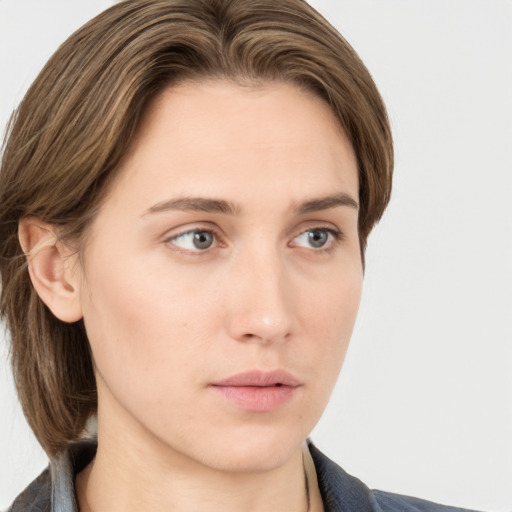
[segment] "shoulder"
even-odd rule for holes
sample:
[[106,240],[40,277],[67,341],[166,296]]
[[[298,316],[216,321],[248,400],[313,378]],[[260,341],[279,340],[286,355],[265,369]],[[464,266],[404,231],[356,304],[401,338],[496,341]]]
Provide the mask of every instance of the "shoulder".
[[97,445],[95,440],[83,440],[74,443],[70,443],[64,452],[51,459],[49,467],[40,474],[15,500],[7,512],[51,512],[55,511],[78,512],[78,507],[76,502],[74,482],[76,474],[82,470],[95,456]]
[[51,479],[49,467],[47,468],[17,497],[8,510],[8,512],[49,512],[51,509]]
[[310,441],[309,449],[314,461],[317,474],[319,488],[323,499],[326,512],[340,512],[356,510],[360,512],[465,512],[471,512],[464,509],[450,507],[412,497],[376,490],[369,489],[363,482],[347,473],[339,466],[318,450]]
[[370,492],[375,502],[377,511],[382,512],[456,512],[472,512],[465,509],[437,504],[432,502],[412,497],[376,490],[369,491]]

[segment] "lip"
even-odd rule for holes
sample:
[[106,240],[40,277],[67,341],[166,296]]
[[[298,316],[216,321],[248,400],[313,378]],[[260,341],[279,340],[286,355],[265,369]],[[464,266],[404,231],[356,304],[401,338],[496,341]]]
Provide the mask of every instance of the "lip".
[[220,394],[229,402],[238,407],[247,411],[258,412],[265,412],[274,410],[282,406],[292,399],[298,389],[302,384],[299,380],[289,373],[283,370],[278,370],[267,372],[256,370],[235,375],[209,385],[211,389]]

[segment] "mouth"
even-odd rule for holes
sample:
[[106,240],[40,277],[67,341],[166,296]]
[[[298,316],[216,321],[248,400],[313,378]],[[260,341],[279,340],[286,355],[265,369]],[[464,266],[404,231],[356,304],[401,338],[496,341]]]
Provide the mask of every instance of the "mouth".
[[211,389],[224,397],[228,402],[237,407],[247,411],[258,412],[266,412],[274,410],[284,405],[292,399],[298,389],[302,384],[299,380],[289,373],[283,370],[270,371],[272,372],[251,371],[238,374],[210,385]]

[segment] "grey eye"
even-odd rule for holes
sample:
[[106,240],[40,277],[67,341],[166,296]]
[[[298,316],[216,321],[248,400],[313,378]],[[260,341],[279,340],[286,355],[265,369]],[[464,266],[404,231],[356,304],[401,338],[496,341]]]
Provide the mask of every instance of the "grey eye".
[[196,249],[204,250],[210,247],[213,243],[214,238],[212,233],[208,231],[200,231],[196,232],[193,232],[193,244]]
[[330,241],[330,237],[334,235],[327,229],[316,228],[318,229],[310,229],[302,233],[295,238],[295,246],[317,249],[323,248]]
[[311,246],[315,248],[319,248],[324,246],[327,242],[329,237],[329,233],[324,230],[315,229],[317,230],[312,230],[307,232],[308,237],[308,241]]
[[192,230],[176,236],[171,240],[172,244],[188,251],[203,251],[208,249],[215,243],[215,235],[211,231],[205,230]]

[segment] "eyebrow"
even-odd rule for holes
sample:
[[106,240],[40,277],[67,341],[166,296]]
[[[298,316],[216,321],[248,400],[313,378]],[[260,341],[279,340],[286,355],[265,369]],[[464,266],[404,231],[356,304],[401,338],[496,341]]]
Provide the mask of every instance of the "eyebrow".
[[143,215],[171,210],[186,211],[195,211],[233,215],[240,213],[240,207],[231,202],[225,200],[213,199],[198,197],[181,197],[183,198],[170,199],[156,204],[149,208]]
[[[195,211],[211,213],[217,213],[229,215],[237,215],[241,213],[242,207],[232,202],[224,200],[199,197],[183,197],[163,201],[154,205],[145,211],[143,215],[163,212],[171,210],[186,211]],[[309,200],[299,205],[295,208],[295,213],[299,215],[335,208],[341,206],[346,206],[358,210],[359,206],[356,200],[346,193],[339,193],[333,195]]]
[[310,200],[303,203],[298,206],[295,211],[299,214],[305,214],[318,211],[334,208],[341,206],[347,206],[356,210],[359,210],[359,203],[348,194],[344,193],[339,193],[329,196]]

